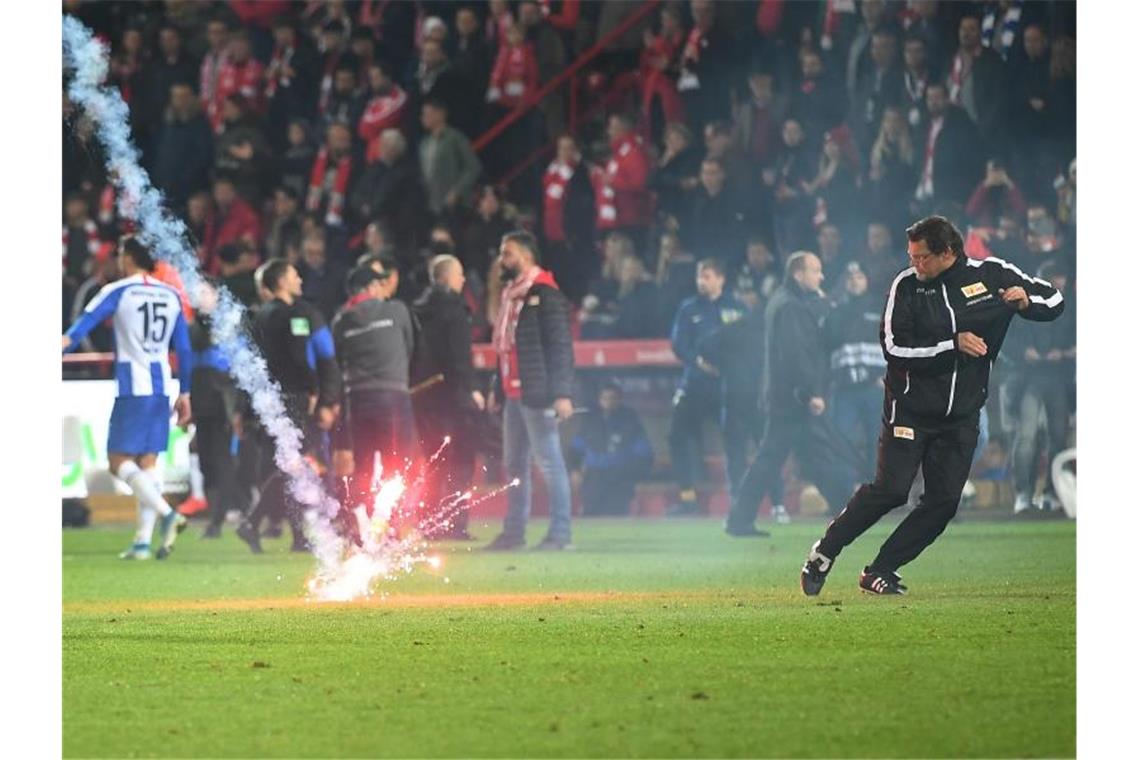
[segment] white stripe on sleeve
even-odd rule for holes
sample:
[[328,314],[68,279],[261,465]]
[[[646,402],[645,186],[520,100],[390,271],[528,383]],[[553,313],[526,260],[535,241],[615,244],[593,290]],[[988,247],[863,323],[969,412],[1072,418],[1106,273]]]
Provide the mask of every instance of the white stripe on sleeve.
[[911,267],[900,272],[892,283],[889,293],[884,318],[884,329],[885,345],[888,353],[899,358],[927,358],[935,356],[949,350],[954,350],[954,343],[953,339],[942,341],[932,346],[922,347],[905,347],[897,345],[894,338],[892,326],[893,311],[897,286],[904,278],[914,273],[915,269]]

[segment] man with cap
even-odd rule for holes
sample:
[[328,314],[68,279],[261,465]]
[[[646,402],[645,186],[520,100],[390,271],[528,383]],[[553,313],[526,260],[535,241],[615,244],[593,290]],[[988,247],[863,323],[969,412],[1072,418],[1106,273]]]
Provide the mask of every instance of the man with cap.
[[415,460],[418,454],[418,438],[409,395],[409,367],[415,344],[414,322],[408,309],[400,300],[385,300],[387,274],[378,272],[370,266],[357,266],[347,275],[346,284],[350,297],[332,320],[333,341],[344,384],[345,430],[350,438],[354,471],[351,504],[371,504],[371,491],[376,455],[380,456],[382,469],[387,474],[404,469],[406,459]]

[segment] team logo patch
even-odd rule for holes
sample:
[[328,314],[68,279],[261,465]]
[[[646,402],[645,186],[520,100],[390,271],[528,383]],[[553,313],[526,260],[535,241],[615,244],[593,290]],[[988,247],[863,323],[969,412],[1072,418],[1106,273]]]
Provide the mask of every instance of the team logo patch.
[[977,282],[963,287],[962,286],[961,290],[966,298],[972,298],[987,292],[987,288],[983,282]]
[[299,317],[299,318],[290,318],[290,330],[292,335],[297,336],[310,336],[310,324],[308,318]]
[[893,430],[894,437],[910,440],[914,440],[915,436],[914,429],[909,427],[895,426]]
[[528,300],[528,305],[536,306],[540,304],[540,296],[531,296]]

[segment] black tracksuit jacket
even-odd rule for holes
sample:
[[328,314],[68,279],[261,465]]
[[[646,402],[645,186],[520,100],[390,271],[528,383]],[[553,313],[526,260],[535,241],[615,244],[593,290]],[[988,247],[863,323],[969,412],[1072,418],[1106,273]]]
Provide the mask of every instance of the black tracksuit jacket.
[[[986,401],[990,372],[1015,313],[1031,321],[1051,321],[1061,315],[1065,303],[1060,293],[1043,279],[1029,277],[1015,266],[995,257],[976,261],[960,257],[948,270],[928,281],[918,281],[914,267],[902,271],[892,281],[879,334],[887,364],[884,416],[888,424],[942,427],[973,420]],[[987,355],[973,358],[957,350],[956,334],[970,331],[985,340]],[[1002,300],[1000,290],[1021,286],[1030,298],[1030,305],[1022,312]]]

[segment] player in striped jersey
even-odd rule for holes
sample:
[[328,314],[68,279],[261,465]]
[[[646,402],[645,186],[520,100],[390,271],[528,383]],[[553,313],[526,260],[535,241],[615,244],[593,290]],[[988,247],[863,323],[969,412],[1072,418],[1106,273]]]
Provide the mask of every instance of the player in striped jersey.
[[148,559],[155,521],[161,518],[161,543],[155,557],[162,560],[171,552],[176,536],[187,523],[165,500],[153,471],[158,453],[166,451],[172,406],[166,392],[172,378],[169,354],[172,347],[178,357],[179,393],[174,403],[178,426],[185,428],[192,418],[189,394],[193,357],[179,293],[153,276],[156,262],[144,246],[133,236],[125,236],[120,242],[118,257],[123,277],[103,288],[62,338],[63,352],[72,351],[95,326],[111,318],[115,342],[115,378],[119,386],[110,421],[107,449],[110,472],[128,485],[138,500],[138,529],[132,546],[119,556],[123,559]]

